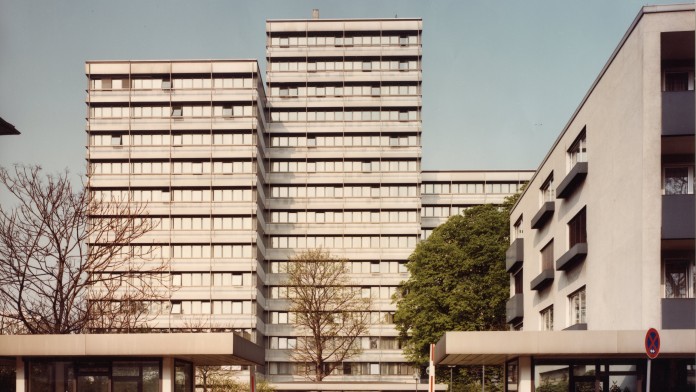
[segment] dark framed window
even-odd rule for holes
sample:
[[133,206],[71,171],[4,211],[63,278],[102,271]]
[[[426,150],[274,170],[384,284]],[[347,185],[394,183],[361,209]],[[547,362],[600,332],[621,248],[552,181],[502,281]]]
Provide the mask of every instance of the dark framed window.
[[583,208],[577,215],[570,220],[568,224],[569,232],[569,245],[571,248],[575,245],[579,243],[587,243],[586,218],[586,208]]
[[550,270],[554,269],[553,263],[554,263],[553,240],[551,240],[541,251],[541,271]]
[[514,286],[515,294],[521,294],[523,291],[523,270],[521,267],[518,272],[514,274]]

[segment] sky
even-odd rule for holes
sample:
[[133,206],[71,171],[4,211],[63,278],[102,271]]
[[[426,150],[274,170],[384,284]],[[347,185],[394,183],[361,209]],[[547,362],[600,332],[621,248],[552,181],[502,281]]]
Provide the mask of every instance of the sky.
[[[86,81],[84,63],[89,60],[200,59],[257,59],[265,73],[265,19],[307,19],[317,7],[322,18],[366,18],[419,17],[423,19],[423,136],[422,169],[427,170],[501,170],[536,169],[645,2],[633,0],[397,0],[393,1],[363,0],[265,0],[249,1],[215,0],[188,1],[178,0],[70,0],[0,0],[0,117],[15,125],[22,135],[0,137],[0,167],[15,164],[38,164],[51,173],[67,169],[75,175],[85,174]],[[649,4],[673,3],[655,0]]]

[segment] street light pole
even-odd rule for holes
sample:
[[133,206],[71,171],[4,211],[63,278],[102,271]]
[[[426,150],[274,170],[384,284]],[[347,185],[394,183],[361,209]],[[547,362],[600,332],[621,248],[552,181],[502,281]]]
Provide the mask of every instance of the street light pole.
[[453,367],[454,369],[455,365],[448,365],[448,366],[450,369],[450,377],[449,392],[452,392],[453,390]]

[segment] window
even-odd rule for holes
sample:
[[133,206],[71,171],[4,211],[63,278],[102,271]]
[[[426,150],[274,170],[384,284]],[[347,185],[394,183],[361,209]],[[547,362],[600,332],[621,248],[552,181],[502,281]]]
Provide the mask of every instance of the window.
[[542,185],[540,188],[541,200],[542,204],[546,202],[550,202],[554,201],[555,197],[553,185],[553,172]]
[[409,67],[409,62],[407,61],[400,61],[399,64],[399,71],[408,71]]
[[518,272],[514,274],[513,279],[514,277],[514,293],[517,294],[522,294],[523,292],[523,270],[521,267]]
[[180,106],[174,106],[176,107],[172,107],[171,116],[174,117],[182,117],[183,112],[183,108]]
[[693,83],[689,87],[689,72],[685,71],[679,72],[665,72],[664,77],[664,91],[671,92],[684,91],[693,90]]
[[222,109],[222,116],[225,117],[233,117],[233,107],[231,106],[223,106]]
[[549,270],[554,270],[553,264],[554,260],[553,243],[552,239],[541,251],[541,271]]
[[663,181],[664,194],[668,195],[689,194],[693,194],[694,184],[693,179],[694,177],[693,166],[676,166],[672,167],[668,167],[664,168]]
[[162,79],[162,83],[161,88],[164,90],[168,90],[172,88],[172,84],[171,79],[167,78]]
[[407,36],[403,36],[399,37],[399,45],[402,46],[407,46],[409,42],[409,40]]
[[664,279],[665,291],[665,298],[690,298],[694,296],[693,285],[694,285],[693,278],[694,278],[690,273],[690,271],[693,267],[688,260],[667,260],[665,263],[665,275]]
[[372,69],[372,62],[370,61],[364,61],[362,64],[362,71],[371,71]]
[[569,247],[573,247],[575,245],[579,243],[587,243],[586,220],[586,210],[584,207],[574,218],[570,220],[568,224],[569,232]]
[[281,37],[279,41],[280,47],[289,47],[289,38],[287,37]]
[[522,216],[520,216],[513,226],[513,240],[518,239],[523,237],[523,232],[522,225],[523,221]]
[[570,161],[570,168],[574,167],[576,163],[581,162],[587,162],[586,139],[586,133],[584,129],[568,150],[568,153]]
[[122,140],[122,136],[120,135],[112,135],[111,138],[111,145],[114,146],[119,146],[123,145]]
[[586,323],[586,293],[585,286],[579,290],[575,292],[568,297],[569,301],[570,317],[570,324],[573,325],[582,323]]
[[541,330],[544,331],[553,331],[553,306],[550,306],[540,312],[541,320]]

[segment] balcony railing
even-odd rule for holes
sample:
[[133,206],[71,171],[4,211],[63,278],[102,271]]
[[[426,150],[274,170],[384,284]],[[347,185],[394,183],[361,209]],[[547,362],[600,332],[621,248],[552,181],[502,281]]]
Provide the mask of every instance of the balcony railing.
[[692,298],[663,298],[661,302],[662,308],[662,329],[692,329],[696,328],[696,299]]
[[662,198],[662,239],[693,239],[695,236],[695,201],[694,194],[685,194],[681,195],[664,195]]
[[694,90],[686,91],[662,92],[662,135],[668,136],[681,135],[694,135],[695,125],[695,107]]
[[558,199],[564,199],[570,197],[575,190],[583,181],[587,175],[588,171],[588,162],[577,162],[574,166],[569,172],[556,189],[556,194]]
[[524,256],[524,244],[522,238],[519,238],[512,242],[512,243],[506,252],[506,272],[512,272],[519,268],[523,264]]
[[531,225],[532,229],[539,229],[543,227],[549,219],[554,215],[555,205],[553,201],[548,201],[543,204],[538,212],[534,216],[531,221]]
[[554,272],[553,268],[544,270],[536,277],[530,282],[530,290],[541,291],[547,287],[553,282],[554,278]]
[[506,304],[506,323],[516,323],[522,319],[524,315],[524,307],[523,294],[519,292],[509,299]]
[[556,270],[561,271],[568,271],[572,269],[585,259],[588,249],[587,243],[577,243],[569,249],[569,250],[556,260]]

